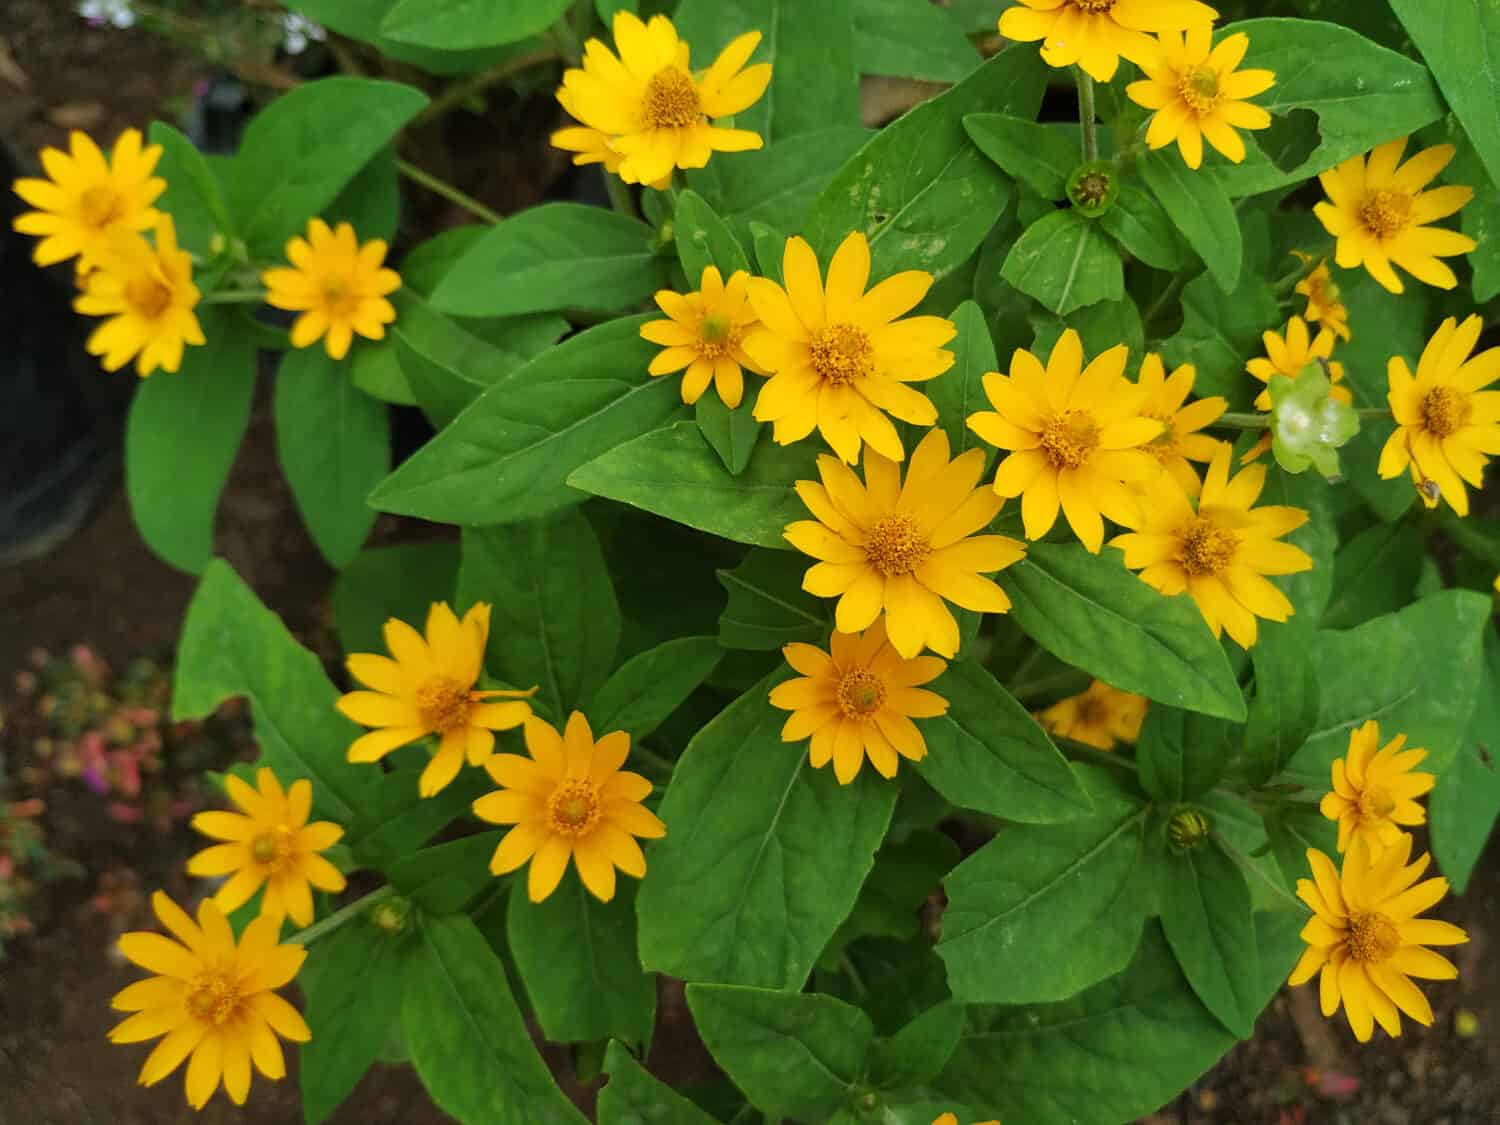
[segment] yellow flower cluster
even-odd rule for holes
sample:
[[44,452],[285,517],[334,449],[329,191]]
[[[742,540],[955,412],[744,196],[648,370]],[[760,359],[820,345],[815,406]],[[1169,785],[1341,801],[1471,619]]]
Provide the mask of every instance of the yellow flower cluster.
[[1104,751],[1113,751],[1118,743],[1135,744],[1149,708],[1149,701],[1145,697],[1122,691],[1096,678],[1084,692],[1063,699],[1044,710],[1036,718],[1052,734]]

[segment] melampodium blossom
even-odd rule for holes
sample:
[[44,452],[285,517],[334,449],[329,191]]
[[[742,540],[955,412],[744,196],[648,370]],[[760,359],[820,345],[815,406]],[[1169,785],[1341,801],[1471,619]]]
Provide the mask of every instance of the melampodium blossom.
[[1439,496],[1422,486],[1429,481],[1460,517],[1468,514],[1466,483],[1479,489],[1488,456],[1500,453],[1500,392],[1483,390],[1500,375],[1500,347],[1471,355],[1484,326],[1476,314],[1459,325],[1455,318],[1447,318],[1425,347],[1414,378],[1403,356],[1388,360],[1388,402],[1398,425],[1382,451],[1378,469],[1382,478],[1394,477],[1410,466],[1411,474],[1429,507],[1435,506]]
[[1278,374],[1295,379],[1307,365],[1320,359],[1328,360],[1327,373],[1330,385],[1329,397],[1346,404],[1353,402],[1349,388],[1341,385],[1344,377],[1344,368],[1341,362],[1330,359],[1334,343],[1334,334],[1328,327],[1312,338],[1307,323],[1302,317],[1293,315],[1289,320],[1284,336],[1273,331],[1264,332],[1262,338],[1266,356],[1252,359],[1246,363],[1246,371],[1267,386],[1254,401],[1255,409],[1269,411],[1272,407],[1269,385],[1271,378]]
[[197,876],[232,876],[213,896],[219,908],[228,914],[247,902],[261,886],[265,887],[260,913],[279,926],[287,915],[297,927],[311,926],[314,916],[312,887],[335,894],[347,885],[344,876],[320,854],[341,839],[345,830],[331,821],[308,822],[312,798],[311,784],[306,778],[296,780],[285,792],[270,768],[259,769],[255,788],[232,774],[226,776],[227,796],[242,812],[206,811],[193,816],[192,826],[205,836],[226,842],[206,848],[188,860],[188,873]]
[[137,374],[144,378],[159,368],[170,373],[180,370],[185,345],[203,345],[206,341],[195,311],[201,293],[192,280],[191,255],[178,249],[172,216],[160,213],[156,226],[154,247],[136,234],[120,234],[112,245],[97,252],[96,269],[87,275],[73,307],[86,315],[109,318],[92,332],[85,346],[89,353],[100,357],[106,371],[116,371],[135,358]]
[[1416,799],[1432,789],[1437,779],[1431,774],[1414,770],[1428,755],[1423,748],[1404,749],[1407,736],[1399,734],[1381,748],[1378,723],[1372,718],[1350,733],[1347,757],[1334,760],[1331,770],[1333,790],[1324,796],[1319,807],[1324,816],[1339,823],[1338,852],[1345,853],[1354,837],[1359,837],[1371,856],[1377,856],[1386,848],[1399,842],[1403,828],[1425,823],[1425,812]]
[[[554,147],[574,153],[572,163],[577,166],[585,166],[591,164],[602,164],[607,173],[619,175],[625,157],[610,146],[610,136],[601,131],[583,126],[572,126],[555,131],[549,140]],[[671,185],[671,172],[648,185],[654,189],[665,191]]]
[[375,654],[351,654],[345,663],[354,679],[374,690],[348,692],[336,703],[339,711],[360,724],[377,729],[357,738],[347,750],[350,762],[375,762],[397,748],[431,733],[440,736],[438,749],[418,781],[422,797],[434,796],[451,782],[467,758],[471,765],[482,766],[494,750],[494,731],[521,726],[532,712],[524,699],[536,690],[472,690],[481,673],[488,636],[491,606],[477,602],[460,621],[444,601],[430,607],[424,637],[407,623],[391,617],[384,625],[384,637],[392,658]]
[[925,646],[950,659],[959,649],[959,625],[943,599],[976,612],[1006,612],[1011,604],[1005,592],[984,575],[1009,566],[1024,557],[1024,545],[1003,535],[976,535],[997,515],[1003,501],[977,484],[983,471],[984,451],[974,448],[950,461],[948,439],[941,429],[933,428],[913,452],[903,486],[899,465],[869,448],[864,452],[865,482],[837,459],[824,455],[817,460],[822,483],[798,481],[795,490],[816,519],[789,524],[784,535],[793,546],[819,561],[804,576],[803,588],[818,597],[837,597],[836,624],[840,633],[864,632],[884,613],[889,642],[902,657],[915,658]]
[[[959,1125],[958,1119],[954,1113],[949,1112],[940,1115],[931,1125]],[[1002,1125],[998,1120],[991,1120],[991,1121],[975,1123],[975,1125]]]
[[1313,208],[1326,230],[1336,238],[1335,260],[1342,269],[1364,265],[1374,279],[1392,293],[1402,293],[1405,286],[1392,267],[1397,265],[1425,284],[1449,290],[1457,285],[1456,275],[1438,258],[1468,253],[1478,245],[1473,239],[1451,230],[1426,225],[1455,214],[1473,198],[1473,189],[1462,185],[1423,189],[1454,158],[1454,145],[1433,145],[1400,164],[1409,138],[1401,138],[1375,148],[1367,157],[1355,156],[1318,176],[1329,199]]
[[1314,878],[1298,880],[1297,896],[1315,912],[1300,935],[1308,945],[1288,982],[1300,986],[1319,973],[1322,1014],[1331,1017],[1342,1003],[1348,1022],[1361,1043],[1370,1040],[1376,1021],[1392,1036],[1400,1035],[1402,1012],[1426,1027],[1433,1019],[1431,1007],[1411,978],[1435,980],[1455,979],[1458,971],[1446,958],[1426,947],[1462,944],[1469,939],[1464,930],[1447,922],[1417,917],[1447,894],[1448,881],[1440,877],[1418,882],[1430,862],[1426,853],[1408,867],[1413,839],[1406,834],[1373,861],[1361,843],[1344,859],[1341,872],[1324,853],[1310,848],[1306,854]]
[[1038,719],[1049,732],[1105,751],[1113,750],[1117,742],[1136,743],[1150,703],[1145,697],[1121,691],[1096,678],[1084,692],[1064,699],[1041,712]]
[[263,916],[250,922],[237,943],[223,912],[209,899],[199,905],[196,922],[160,891],[151,898],[154,913],[176,940],[152,932],[130,932],[119,937],[119,949],[128,960],[156,975],[128,986],[111,1000],[115,1009],[134,1013],[108,1033],[112,1043],[134,1043],[162,1037],[142,1068],[138,1080],[143,1087],[156,1084],[189,1059],[185,1085],[188,1104],[201,1110],[222,1083],[233,1103],[244,1104],[250,1088],[252,1064],[266,1079],[277,1080],[285,1077],[285,1061],[276,1036],[298,1043],[308,1042],[312,1036],[299,1011],[273,991],[292,981],[307,957],[303,945],[277,943],[277,924]]
[[1045,369],[1035,355],[1019,348],[1014,352],[1009,375],[985,374],[982,384],[994,409],[969,416],[968,427],[986,442],[1010,453],[999,464],[992,488],[1000,497],[1022,496],[1022,514],[1026,537],[1035,540],[1047,535],[1061,509],[1074,533],[1089,551],[1098,554],[1104,538],[1103,516],[1131,528],[1140,518],[1139,500],[1130,486],[1158,474],[1159,466],[1146,449],[1163,431],[1163,423],[1143,415],[1144,392],[1123,377],[1128,353],[1124,344],[1108,350],[1084,367],[1084,353],[1078,332],[1068,328],[1055,345]]
[[749,275],[743,270],[735,271],[726,283],[717,267],[710,265],[702,273],[700,290],[683,295],[669,290],[657,291],[655,301],[669,319],[650,321],[640,328],[641,337],[666,348],[651,362],[648,371],[653,377],[686,369],[681,390],[684,404],[695,404],[711,382],[725,405],[732,409],[740,405],[743,395],[743,367],[764,374],[743,348],[745,338],[758,321],[747,297]]
[[[680,40],[672,23],[665,15],[654,15],[648,23],[624,9],[615,13],[613,29],[618,56],[596,38],[587,41],[581,67],[566,70],[556,98],[566,111],[585,126],[604,134],[609,148],[623,156],[617,171],[626,183],[654,183],[670,176],[674,168],[704,168],[713,151],[743,151],[762,148],[762,139],[756,132],[720,126],[712,122],[741,113],[761,98],[771,78],[770,64],[745,65],[761,40],[760,32],[749,32],[731,41],[708,69],[695,75],[690,68],[689,45]],[[554,135],[553,143],[574,152],[590,141],[569,129]]]
[[1269,90],[1275,83],[1275,73],[1264,69],[1237,70],[1250,46],[1248,34],[1227,35],[1216,47],[1212,41],[1212,26],[1206,22],[1181,33],[1174,30],[1160,35],[1160,53],[1137,60],[1148,79],[1129,84],[1126,91],[1132,102],[1155,111],[1145,136],[1150,149],[1161,149],[1175,140],[1187,166],[1194,169],[1201,167],[1204,141],[1234,163],[1243,162],[1247,149],[1235,129],[1267,129],[1272,119],[1267,110],[1243,100]]
[[386,325],[395,321],[396,311],[387,297],[402,286],[398,273],[383,266],[388,245],[378,238],[359,245],[353,226],[343,221],[332,231],[321,218],[310,219],[306,239],[296,235],[287,242],[286,255],[293,266],[268,269],[260,275],[267,290],[266,303],[276,308],[302,313],[291,326],[290,342],[294,348],[306,348],[323,338],[328,355],[337,361],[347,355],[355,334],[374,340],[384,338]]
[[1197,376],[1193,364],[1183,364],[1167,375],[1160,355],[1148,352],[1143,359],[1137,384],[1144,396],[1140,409],[1141,414],[1162,424],[1163,429],[1145,448],[1178,482],[1190,496],[1197,497],[1201,484],[1198,474],[1189,462],[1211,462],[1221,442],[1199,431],[1218,419],[1227,409],[1227,401],[1219,395],[1186,403]]
[[854,464],[864,443],[894,462],[905,458],[901,440],[887,414],[922,427],[937,421],[937,410],[925,395],[904,384],[935,378],[953,366],[954,355],[942,347],[957,334],[953,322],[937,316],[902,317],[923,300],[933,281],[931,274],[915,270],[895,274],[866,291],[872,263],[866,235],[856,231],[845,238],[831,260],[825,286],[816,254],[800,236],[787,239],[783,260],[784,287],[767,278],[752,278],[748,295],[763,325],[746,340],[746,350],[773,376],[761,391],[753,414],[757,420],[774,422],[773,439],[782,445],[804,439],[815,427],[843,461]]
[[616,889],[615,867],[634,878],[644,878],[647,863],[635,838],[659,838],[666,834],[666,826],[641,803],[653,788],[649,780],[635,773],[621,770],[631,748],[628,732],[614,731],[596,740],[584,714],[574,711],[561,734],[543,719],[528,718],[523,732],[530,757],[501,753],[490,758],[485,768],[501,789],[473,802],[474,814],[489,823],[516,825],[504,836],[491,859],[490,871],[499,877],[529,862],[528,895],[531,902],[542,902],[557,888],[571,857],[586,888],[601,901],[610,902]]
[[1096,80],[1107,83],[1114,77],[1121,56],[1138,63],[1149,60],[1158,49],[1150,34],[1186,30],[1202,24],[1211,24],[1218,16],[1214,9],[1196,0],[1019,0],[1018,4],[1002,13],[998,27],[1002,36],[1020,42],[1043,41],[1041,56],[1049,66],[1061,68],[1075,64]]
[[1347,307],[1342,303],[1339,289],[1332,277],[1327,261],[1322,259],[1307,277],[1297,283],[1294,292],[1307,298],[1305,319],[1347,342],[1351,339]]
[[777,685],[770,693],[771,705],[792,712],[780,734],[785,742],[810,741],[810,764],[819,769],[832,761],[839,784],[851,783],[867,757],[881,777],[895,777],[899,756],[918,762],[927,754],[926,742],[912,718],[930,718],[946,713],[949,704],[942,696],[919,687],[944,673],[946,662],[934,656],[903,657],[889,644],[884,622],[878,619],[862,635],[833,631],[828,652],[809,644],[793,643],[782,648],[787,662],[803,676]]
[[1279,539],[1304,524],[1307,512],[1287,506],[1253,506],[1265,485],[1265,466],[1251,466],[1229,479],[1230,446],[1223,444],[1208,470],[1196,505],[1169,474],[1162,473],[1147,484],[1140,530],[1115,537],[1110,543],[1123,549],[1127,568],[1139,571],[1141,579],[1168,596],[1188,591],[1216,637],[1224,630],[1245,649],[1257,640],[1257,617],[1285,622],[1294,610],[1284,594],[1263,576],[1298,573],[1312,568],[1312,559],[1300,549]]
[[68,153],[48,146],[39,154],[49,179],[25,178],[14,181],[14,192],[37,210],[19,215],[13,222],[15,231],[42,237],[33,252],[34,260],[44,267],[76,256],[88,267],[121,235],[145,231],[154,227],[161,214],[151,206],[167,187],[164,179],[151,175],[163,151],[161,145],[144,146],[141,132],[132,128],[119,134],[108,162],[92,139],[78,130],[70,133]]

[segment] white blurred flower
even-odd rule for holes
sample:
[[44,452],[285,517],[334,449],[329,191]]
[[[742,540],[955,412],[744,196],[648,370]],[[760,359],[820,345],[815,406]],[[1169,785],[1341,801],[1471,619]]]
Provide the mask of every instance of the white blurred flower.
[[137,18],[128,0],[82,0],[77,7],[78,14],[96,26],[102,26],[106,23],[121,29],[133,26]]
[[308,46],[311,41],[323,41],[326,37],[325,29],[320,25],[297,13],[287,13],[282,17],[283,33],[283,46],[288,53],[294,55],[302,53]]

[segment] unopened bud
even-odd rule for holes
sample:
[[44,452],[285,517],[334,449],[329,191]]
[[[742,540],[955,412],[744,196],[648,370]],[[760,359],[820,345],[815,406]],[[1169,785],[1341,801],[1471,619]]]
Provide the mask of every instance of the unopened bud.
[[399,935],[407,929],[410,921],[411,906],[408,900],[396,897],[379,903],[371,909],[369,916],[371,924],[377,929],[390,936]]
[[1070,176],[1067,185],[1067,196],[1074,206],[1090,218],[1100,216],[1113,205],[1117,194],[1118,172],[1111,161],[1093,161],[1080,166]]
[[1175,849],[1185,851],[1195,849],[1208,837],[1211,831],[1211,822],[1207,815],[1198,809],[1184,808],[1174,813],[1169,820],[1167,830],[1168,839]]

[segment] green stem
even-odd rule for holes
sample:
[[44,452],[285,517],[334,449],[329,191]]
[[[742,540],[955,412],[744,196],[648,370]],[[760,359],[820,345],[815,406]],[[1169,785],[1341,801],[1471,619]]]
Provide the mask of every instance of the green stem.
[[1218,427],[1248,430],[1262,430],[1270,427],[1270,413],[1238,413],[1230,412],[1222,415],[1211,424]]
[[1173,298],[1179,294],[1185,283],[1185,275],[1180,273],[1174,276],[1170,283],[1154,301],[1143,316],[1143,323],[1149,325]]
[[267,293],[261,288],[244,290],[234,289],[224,289],[208,293],[201,298],[200,303],[205,305],[220,304],[251,303],[262,303]]
[[1083,162],[1088,163],[1097,160],[1099,155],[1094,86],[1093,79],[1079,67],[1075,71],[1078,91],[1080,122],[1082,129],[1082,144]]
[[490,87],[502,83],[531,68],[561,60],[563,56],[560,50],[554,47],[546,47],[514,58],[450,85],[415,118],[411,125],[419,127],[439,119]]
[[372,891],[309,927],[289,935],[281,940],[285,943],[308,945],[339,928],[377,903],[395,894],[395,888],[389,883]]
[[1107,752],[1064,737],[1052,735],[1053,741],[1071,757],[1075,759],[1134,772],[1138,770],[1137,764],[1131,759],[1112,752]]
[[550,32],[562,57],[571,64],[576,65],[582,60],[583,45],[579,34],[570,23],[566,15],[552,26]]
[[497,224],[503,220],[499,214],[447,182],[398,157],[396,164],[398,171],[409,179],[425,187],[434,193],[469,212],[483,221],[492,224]]
[[613,209],[621,214],[636,218],[640,217],[630,188],[616,175],[605,171],[604,175],[606,189]]

